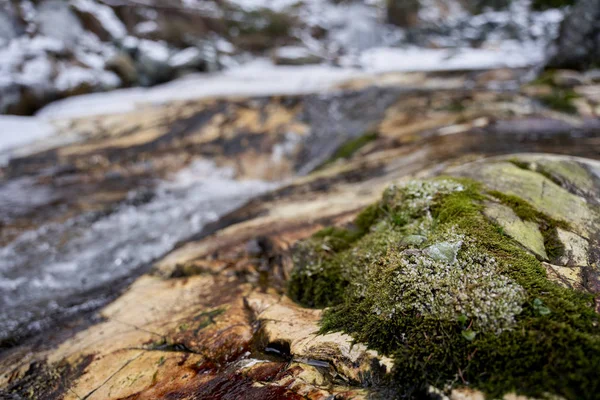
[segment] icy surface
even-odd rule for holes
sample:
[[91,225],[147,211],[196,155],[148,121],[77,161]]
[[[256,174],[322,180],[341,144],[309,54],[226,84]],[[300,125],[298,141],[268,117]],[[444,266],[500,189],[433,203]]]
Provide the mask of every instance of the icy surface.
[[[42,328],[52,315],[67,313],[94,305],[78,302],[86,293],[126,278],[133,272],[170,250],[179,241],[200,231],[202,227],[242,204],[253,196],[275,187],[277,184],[260,181],[235,181],[231,170],[217,168],[210,162],[197,162],[179,173],[170,181],[161,183],[155,188],[153,199],[143,205],[124,204],[111,214],[105,216],[90,214],[83,215],[59,224],[48,224],[34,231],[26,232],[0,251],[0,340],[24,328]],[[40,190],[38,201],[49,201],[53,195],[48,188],[31,187],[31,181],[19,181],[0,187],[0,209],[10,201],[13,209],[18,206],[12,193],[38,193],[31,190]]]

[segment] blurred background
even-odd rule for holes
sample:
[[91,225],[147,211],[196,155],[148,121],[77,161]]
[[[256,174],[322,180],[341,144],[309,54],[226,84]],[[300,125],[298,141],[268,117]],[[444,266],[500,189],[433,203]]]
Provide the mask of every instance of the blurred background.
[[[163,256],[190,238],[200,238],[237,221],[227,214],[249,201],[290,183],[294,177],[354,164],[314,190],[326,190],[330,185],[404,176],[461,156],[524,152],[552,152],[600,159],[600,0],[27,0],[0,0],[0,347],[12,347],[33,334],[64,324],[103,305]],[[385,164],[368,163],[380,157]]]
[[556,39],[561,22],[573,4],[572,0],[220,0],[3,0],[0,6],[0,114],[31,115],[51,101],[75,95],[127,87],[156,85],[188,74],[232,70],[259,63],[256,74],[268,74],[270,65],[296,65],[321,64],[343,69],[357,69],[370,72],[532,66],[549,62],[556,66],[584,68],[593,65],[593,57],[597,56],[598,2],[588,0],[579,2],[579,16],[567,29],[576,31],[567,33],[559,55],[549,54],[548,46]]

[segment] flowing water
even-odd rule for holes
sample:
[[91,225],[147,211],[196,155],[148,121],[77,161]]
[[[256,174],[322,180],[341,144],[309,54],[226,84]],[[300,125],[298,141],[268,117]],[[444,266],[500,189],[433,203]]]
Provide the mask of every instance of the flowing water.
[[[277,184],[260,181],[235,181],[231,170],[217,168],[209,162],[196,162],[169,180],[158,184],[150,201],[140,205],[124,204],[108,215],[84,214],[60,223],[48,224],[24,233],[0,251],[0,341],[14,335],[42,330],[58,316],[63,316],[94,308],[105,302],[111,286],[117,285],[158,257],[172,249],[176,243],[200,231],[202,227],[242,204],[252,197],[272,188]],[[51,190],[46,187],[29,186],[26,177],[0,186],[0,210],[14,214],[52,198]]]

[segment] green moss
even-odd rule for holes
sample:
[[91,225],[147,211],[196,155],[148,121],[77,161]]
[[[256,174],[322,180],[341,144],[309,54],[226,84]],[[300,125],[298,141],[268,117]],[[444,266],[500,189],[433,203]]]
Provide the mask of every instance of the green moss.
[[341,145],[329,159],[318,168],[322,168],[335,162],[341,159],[348,159],[359,150],[366,145],[371,142],[377,139],[378,135],[377,133],[367,133],[356,138],[350,140]]
[[573,103],[573,100],[579,98],[578,94],[570,89],[553,88],[552,94],[540,96],[539,95],[538,100],[546,106],[554,110],[569,114],[577,114],[577,109]]
[[[475,182],[446,180],[420,181],[388,189],[373,210],[380,210],[363,235],[338,251],[318,248],[328,236],[313,237],[299,246],[310,246],[312,254],[295,264],[290,283],[290,296],[303,304],[332,307],[324,311],[321,332],[342,331],[397,360],[389,384],[396,388],[399,397],[417,398],[431,385],[444,389],[468,385],[495,396],[514,391],[531,396],[543,396],[549,392],[570,399],[598,399],[600,383],[596,376],[600,366],[600,330],[592,296],[561,287],[547,279],[545,270],[540,262],[483,215],[482,200],[491,195],[510,206],[522,218],[555,227],[565,224],[547,217],[519,198],[496,192],[487,193]],[[460,243],[456,260],[432,259],[427,250],[441,242]],[[427,238],[425,242],[401,240],[408,235],[420,235]]]

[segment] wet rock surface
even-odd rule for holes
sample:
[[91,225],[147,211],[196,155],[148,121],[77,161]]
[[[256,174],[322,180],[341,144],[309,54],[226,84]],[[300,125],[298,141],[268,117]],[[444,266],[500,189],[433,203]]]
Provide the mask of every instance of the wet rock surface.
[[[314,308],[304,308],[290,287],[304,261],[316,265],[306,282],[323,278],[315,254],[326,259],[351,248],[347,241],[360,240],[368,248],[385,247],[381,254],[348,253],[341,259],[346,282],[358,283],[369,276],[360,272],[379,260],[382,267],[405,263],[416,268],[435,268],[430,282],[463,291],[480,300],[481,293],[508,299],[498,304],[475,303],[499,318],[480,318],[468,299],[441,296],[435,307],[424,314],[456,323],[458,343],[476,347],[487,334],[516,335],[524,317],[540,324],[560,324],[592,348],[576,377],[585,380],[597,361],[597,326],[587,324],[598,316],[598,223],[599,213],[598,114],[566,113],[544,105],[530,91],[532,85],[511,91],[494,91],[506,73],[486,72],[444,74],[390,74],[345,82],[337,94],[196,100],[141,107],[134,112],[58,121],[61,135],[80,131],[77,141],[17,157],[1,170],[6,190],[47,190],[44,202],[10,206],[2,215],[3,281],[13,284],[2,301],[13,300],[23,284],[6,275],[7,261],[17,269],[27,268],[46,292],[51,292],[51,278],[76,279],[87,264],[108,266],[119,274],[105,277],[92,267],[84,273],[92,278],[85,292],[70,292],[52,309],[28,309],[33,315],[16,315],[25,305],[12,305],[9,320],[20,320],[22,325],[3,331],[4,349],[0,356],[0,395],[28,398],[102,399],[207,398],[346,398],[391,397],[414,392],[397,387],[399,365],[410,365],[411,354],[402,355],[344,325],[323,332],[329,311],[323,308],[346,298],[340,294],[348,285],[331,278],[324,292],[308,296]],[[472,254],[474,244],[461,230],[431,233],[432,225],[411,223],[435,208],[428,195],[464,193],[466,179],[480,184],[486,197],[477,200],[478,216],[524,260],[531,262],[544,290],[572,297],[573,313],[562,313],[562,304],[546,293],[534,292],[514,274],[505,277],[501,258]],[[378,203],[389,186],[402,187],[409,181],[429,182],[442,174],[454,184],[414,186],[407,198],[390,193],[388,204],[411,204],[393,222],[410,225],[416,231],[390,233],[389,225],[355,217],[368,206]],[[513,374],[514,390],[494,386],[494,379],[475,379],[462,367],[452,371],[451,386],[433,380],[426,383],[453,398],[481,398],[485,393],[537,395]],[[474,260],[468,269],[477,287],[445,285],[441,275],[446,265],[460,265],[467,256]],[[569,379],[573,393],[550,386],[547,391],[568,398],[594,398],[596,391]],[[545,346],[540,354],[561,354],[561,359],[573,361],[564,340],[557,350]],[[377,282],[371,289],[381,299],[393,298],[395,291]],[[98,258],[89,258],[92,243],[104,243],[115,238],[115,249],[98,248]],[[129,220],[126,246],[121,246],[114,229]],[[576,110],[596,107],[594,95],[583,93]],[[210,216],[201,212],[229,202],[238,193],[241,200]],[[547,370],[543,361],[526,372],[546,371],[553,378],[562,366]],[[16,255],[29,254],[42,243],[38,259],[22,262]],[[448,303],[463,307],[459,316],[444,309]],[[417,286],[418,280],[397,281],[402,288]],[[364,327],[372,310],[355,319]],[[409,313],[425,302],[397,309]],[[500,362],[521,358],[499,355]],[[570,318],[580,313],[581,326]],[[381,316],[397,312],[381,308]],[[477,89],[464,91],[467,82]],[[195,202],[208,194],[207,203]]]

